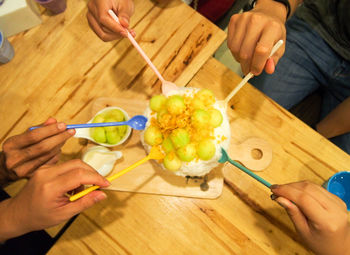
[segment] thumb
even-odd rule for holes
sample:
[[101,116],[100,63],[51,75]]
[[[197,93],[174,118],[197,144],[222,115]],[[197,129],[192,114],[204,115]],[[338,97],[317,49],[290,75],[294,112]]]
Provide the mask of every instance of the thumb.
[[274,59],[270,57],[271,58],[268,58],[265,65],[265,69],[266,73],[271,74],[273,74],[275,70],[275,63]]
[[293,223],[296,229],[299,233],[304,234],[309,231],[309,227],[307,219],[300,209],[292,202],[289,200],[283,197],[279,197],[274,200],[285,209]]
[[79,213],[89,208],[98,202],[103,200],[107,197],[105,193],[101,191],[97,190],[92,192],[73,202],[68,202],[70,203],[65,206],[67,207],[66,212],[69,217],[70,217]]

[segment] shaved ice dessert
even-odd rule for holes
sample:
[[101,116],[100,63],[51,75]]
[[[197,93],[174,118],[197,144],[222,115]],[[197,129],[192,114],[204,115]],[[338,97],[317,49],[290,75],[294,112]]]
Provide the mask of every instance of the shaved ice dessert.
[[144,114],[148,119],[145,130],[141,134],[141,142],[148,153],[153,146],[157,146],[165,153],[165,158],[158,162],[163,169],[171,171],[175,174],[181,176],[203,176],[207,174],[214,168],[219,165],[218,161],[221,156],[221,147],[228,150],[230,138],[230,128],[225,109],[219,103],[215,98],[214,94],[210,90],[193,88],[189,87],[171,91],[168,95],[156,95],[152,97]]

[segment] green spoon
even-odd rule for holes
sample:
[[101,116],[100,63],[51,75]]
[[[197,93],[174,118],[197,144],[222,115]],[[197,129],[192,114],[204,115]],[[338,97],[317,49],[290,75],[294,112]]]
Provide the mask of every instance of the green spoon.
[[225,149],[221,148],[222,155],[218,162],[221,163],[229,162],[230,163],[238,168],[258,181],[267,187],[270,188],[271,184],[265,180],[248,169],[239,163],[231,159]]

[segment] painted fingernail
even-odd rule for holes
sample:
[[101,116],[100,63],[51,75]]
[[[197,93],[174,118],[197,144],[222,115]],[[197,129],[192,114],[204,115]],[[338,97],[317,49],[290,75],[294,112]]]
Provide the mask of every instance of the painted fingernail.
[[274,189],[278,188],[278,185],[276,184],[274,184],[270,186],[270,189]]
[[123,18],[123,20],[127,23],[127,27],[129,24],[129,20],[127,18]]
[[57,128],[60,130],[65,130],[66,128],[66,127],[65,123],[60,122],[58,123],[57,124]]
[[105,193],[100,192],[100,193],[95,196],[94,200],[97,202],[101,201],[105,199],[107,198],[105,197],[107,197]]
[[75,133],[75,129],[68,129],[67,131],[69,134],[74,135]]
[[278,198],[278,196],[274,194],[271,194],[270,197],[273,201],[274,200],[277,198]]
[[282,207],[285,209],[289,208],[281,202],[277,200],[273,200],[275,201]]

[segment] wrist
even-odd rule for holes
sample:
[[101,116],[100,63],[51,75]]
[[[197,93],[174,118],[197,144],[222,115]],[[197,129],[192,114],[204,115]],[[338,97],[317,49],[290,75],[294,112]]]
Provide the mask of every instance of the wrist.
[[282,3],[276,1],[270,0],[256,0],[255,2],[255,6],[253,10],[260,11],[268,15],[273,16],[279,19],[283,24],[286,22],[287,18],[288,11],[285,5]]
[[0,204],[0,242],[3,242],[9,239],[19,236],[28,232],[23,226],[16,216],[16,211],[13,205],[13,198],[12,198],[4,200]]

